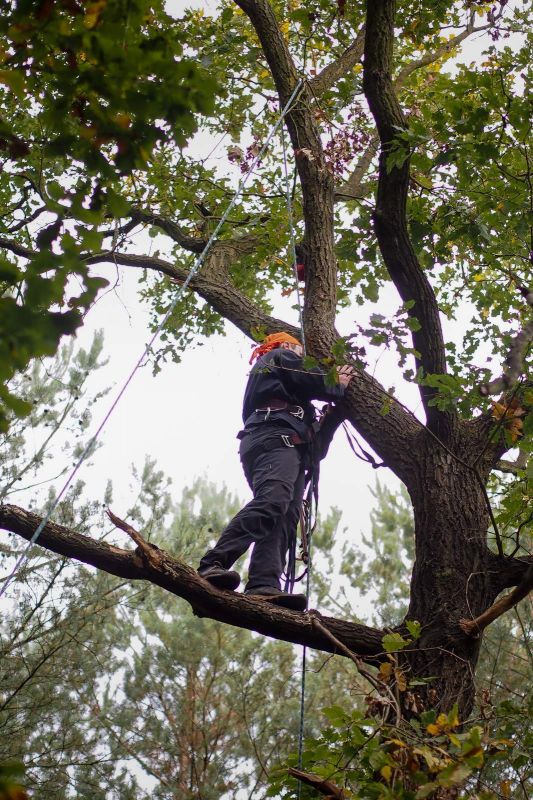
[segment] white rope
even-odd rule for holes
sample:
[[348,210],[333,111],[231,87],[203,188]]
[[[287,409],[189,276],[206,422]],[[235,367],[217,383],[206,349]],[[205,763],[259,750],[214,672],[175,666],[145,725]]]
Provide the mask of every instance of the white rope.
[[292,258],[293,267],[297,297],[301,335],[303,351],[304,357],[307,353],[303,320],[303,307],[299,285],[297,265],[296,247],[291,189],[289,176],[285,141],[284,128],[281,128],[281,137],[283,156],[285,183],[286,189],[287,207],[289,227],[289,257]]
[[35,531],[23,552],[17,561],[12,571],[4,580],[4,584],[0,590],[0,598],[3,596],[17,572],[28,557],[29,551],[35,543],[54,512],[63,496],[96,442],[99,436],[137,371],[150,352],[155,342],[190,283],[198,272],[204,260],[212,246],[218,234],[242,192],[247,181],[266,150],[269,144],[298,95],[304,83],[300,78],[279,117],[268,133],[267,137],[260,150],[253,160],[247,172],[240,181],[231,201],[211,235],[202,251],[195,260],[186,279],[180,287],[161,322],[151,337],[110,407],[55,499],[47,513]]

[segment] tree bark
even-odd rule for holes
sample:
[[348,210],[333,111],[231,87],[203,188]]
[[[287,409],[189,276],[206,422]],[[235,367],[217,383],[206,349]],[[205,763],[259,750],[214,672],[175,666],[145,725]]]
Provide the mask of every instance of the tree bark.
[[418,677],[436,677],[418,692],[418,706],[431,706],[446,710],[457,701],[461,718],[467,717],[473,706],[475,689],[474,676],[481,642],[466,634],[459,624],[461,620],[475,618],[492,604],[498,592],[491,575],[491,567],[494,556],[487,547],[486,536],[490,521],[485,494],[475,473],[463,459],[459,460],[433,442],[428,442],[418,451],[415,468],[407,486],[413,504],[415,525],[415,560],[411,582],[410,604],[406,619],[419,621],[422,626],[421,636],[410,649],[402,654],[402,660],[410,675]]

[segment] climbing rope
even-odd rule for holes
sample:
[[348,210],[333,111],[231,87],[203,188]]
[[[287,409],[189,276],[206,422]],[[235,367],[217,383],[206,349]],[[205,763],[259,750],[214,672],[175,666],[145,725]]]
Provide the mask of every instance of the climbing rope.
[[285,134],[283,126],[281,129],[281,138],[283,159],[286,194],[289,232],[289,255],[292,260],[295,282],[298,306],[301,335],[304,357],[307,353],[303,320],[303,305],[300,292],[297,266],[296,245],[296,241],[294,225],[292,198],[292,193],[288,168],[288,162],[285,141]]
[[0,598],[5,594],[12,580],[28,557],[30,549],[36,542],[80,468],[90,453],[99,436],[139,368],[143,363],[150,352],[155,342],[187,288],[200,269],[219,232],[236,203],[253,171],[265,152],[270,142],[302,90],[304,80],[300,79],[296,85],[286,104],[275,123],[271,127],[263,145],[253,160],[248,170],[239,183],[231,201],[208,240],[204,248],[193,263],[185,281],[181,285],[161,322],[156,329],[111,405],[109,409],[72,470],[45,516],[35,531],[11,572],[4,580],[4,584],[0,590]]

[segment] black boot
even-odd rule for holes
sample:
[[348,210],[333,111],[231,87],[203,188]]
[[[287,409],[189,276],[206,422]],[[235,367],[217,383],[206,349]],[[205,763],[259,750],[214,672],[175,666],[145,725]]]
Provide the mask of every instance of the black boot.
[[220,564],[216,564],[198,569],[198,574],[216,588],[233,591],[240,585],[240,577],[238,572],[224,569]]
[[245,595],[253,599],[259,599],[281,607],[297,611],[305,611],[307,604],[307,600],[305,594],[291,594],[269,586],[245,591]]

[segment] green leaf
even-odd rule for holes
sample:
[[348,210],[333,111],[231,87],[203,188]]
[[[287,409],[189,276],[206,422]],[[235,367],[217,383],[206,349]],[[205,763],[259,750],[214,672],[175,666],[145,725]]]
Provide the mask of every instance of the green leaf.
[[421,625],[419,621],[413,620],[406,620],[405,624],[410,634],[414,640],[419,639],[421,634]]
[[390,653],[402,650],[412,642],[412,640],[403,638],[400,633],[389,633],[384,635],[382,639],[382,643],[384,648],[387,653]]

